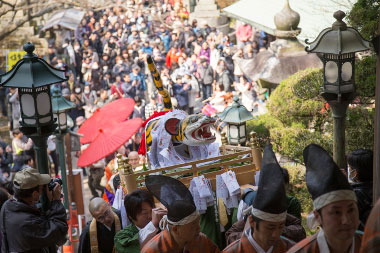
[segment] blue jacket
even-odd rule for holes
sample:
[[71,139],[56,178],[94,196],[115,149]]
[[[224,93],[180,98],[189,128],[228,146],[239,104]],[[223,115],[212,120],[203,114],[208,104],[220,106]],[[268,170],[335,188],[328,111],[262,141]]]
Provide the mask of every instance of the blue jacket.
[[163,42],[166,52],[168,52],[170,49],[170,40],[171,40],[169,35],[166,32],[165,34],[161,34],[160,37]]
[[150,46],[146,47],[144,46],[140,49],[142,49],[144,53],[146,53],[150,55],[153,53],[153,48]]
[[182,107],[186,105],[188,105],[189,101],[188,95],[188,91],[192,90],[191,89],[191,86],[190,86],[185,90],[183,86],[184,85],[174,84],[173,87],[174,95],[177,100],[178,104],[178,106]]
[[136,77],[133,73],[132,71],[130,74],[131,82],[131,83],[136,80],[139,84],[138,86],[138,90],[142,90],[145,91],[146,89],[146,84],[144,76],[140,71]]

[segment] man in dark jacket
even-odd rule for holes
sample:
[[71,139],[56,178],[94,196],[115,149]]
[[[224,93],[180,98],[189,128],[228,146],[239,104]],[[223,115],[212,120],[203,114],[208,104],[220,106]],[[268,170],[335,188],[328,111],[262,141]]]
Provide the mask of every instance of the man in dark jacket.
[[189,105],[188,93],[191,89],[191,85],[190,83],[186,84],[183,84],[182,81],[182,76],[178,75],[177,74],[176,80],[177,78],[176,82],[173,87],[175,98],[177,99],[178,105],[178,109],[188,112],[188,103]]
[[121,87],[123,91],[126,96],[126,97],[133,98],[135,97],[137,92],[138,82],[139,81],[135,80],[132,82],[129,74],[125,73],[124,75],[123,73],[123,81],[121,85]]
[[[48,190],[47,185],[51,179],[49,175],[45,174],[41,174],[35,169],[30,168],[19,171],[15,175],[14,182],[14,197],[6,202],[3,206],[1,210],[0,220],[2,237],[2,248],[1,252],[49,252],[49,248],[65,244],[68,228],[66,218],[66,212],[64,207],[60,200],[62,187],[57,183],[52,191]],[[44,190],[45,190],[50,201],[51,200],[49,209],[43,215],[36,206]]]
[[214,72],[211,66],[207,63],[207,59],[202,59],[201,61],[201,65],[199,68],[199,78],[202,88],[203,94],[203,98],[204,100],[212,96],[212,85],[215,79],[214,76]]
[[372,169],[373,163],[373,154],[372,150],[364,149],[358,149],[349,154],[348,159],[349,176],[351,181],[351,185],[355,194],[357,198],[357,202],[359,211],[359,218],[360,222],[359,229],[363,231],[368,217],[372,208],[373,178],[373,173]]

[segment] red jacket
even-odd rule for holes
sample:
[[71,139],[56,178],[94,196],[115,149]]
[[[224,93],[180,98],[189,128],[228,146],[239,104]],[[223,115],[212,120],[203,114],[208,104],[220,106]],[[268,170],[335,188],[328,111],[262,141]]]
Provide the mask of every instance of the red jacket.
[[111,94],[112,96],[115,92],[117,94],[119,99],[124,97],[124,92],[121,88],[121,85],[119,84],[113,84],[111,87]]
[[179,50],[179,53],[175,48],[171,48],[167,54],[166,59],[166,66],[169,68],[171,68],[172,62],[174,61],[178,63],[178,59],[181,55],[182,57],[182,50]]
[[250,25],[246,24],[247,25],[239,25],[236,31],[236,36],[239,41],[247,41],[252,35],[252,27]]
[[375,206],[374,206],[366,223],[362,244],[361,251],[359,252],[364,253],[370,252],[371,253],[380,252],[380,200],[378,200]]

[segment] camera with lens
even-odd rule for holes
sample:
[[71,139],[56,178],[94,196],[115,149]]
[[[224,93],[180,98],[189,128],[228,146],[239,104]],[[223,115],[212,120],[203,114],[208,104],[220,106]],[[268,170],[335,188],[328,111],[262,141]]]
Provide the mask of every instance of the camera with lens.
[[56,182],[61,185],[63,184],[62,180],[60,178],[57,178],[53,179],[49,182],[48,187],[48,188],[51,192],[54,188],[56,184],[55,184]]

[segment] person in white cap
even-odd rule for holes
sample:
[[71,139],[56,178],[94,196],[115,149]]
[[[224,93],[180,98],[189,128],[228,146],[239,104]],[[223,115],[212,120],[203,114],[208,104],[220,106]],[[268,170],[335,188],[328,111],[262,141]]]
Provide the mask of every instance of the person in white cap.
[[304,160],[306,167],[306,183],[313,200],[314,211],[308,218],[308,224],[311,229],[320,226],[319,231],[315,234],[304,239],[288,251],[289,253],[302,252],[314,253],[319,252],[328,253],[332,252],[347,253],[356,253],[360,252],[361,242],[361,235],[356,233],[359,223],[359,213],[355,194],[347,179],[325,149],[315,144],[310,144],[303,152]]
[[[1,210],[0,219],[2,238],[2,248],[1,252],[49,252],[49,248],[62,245],[66,242],[66,237],[68,229],[66,218],[66,211],[61,201],[61,185],[56,183],[53,189],[49,190],[47,186],[51,180],[49,174],[41,174],[35,169],[31,168],[27,168],[16,173],[13,181],[14,187],[14,197],[7,201],[3,206]],[[37,206],[44,191],[46,191],[47,196],[50,201],[50,206],[44,215]]]

